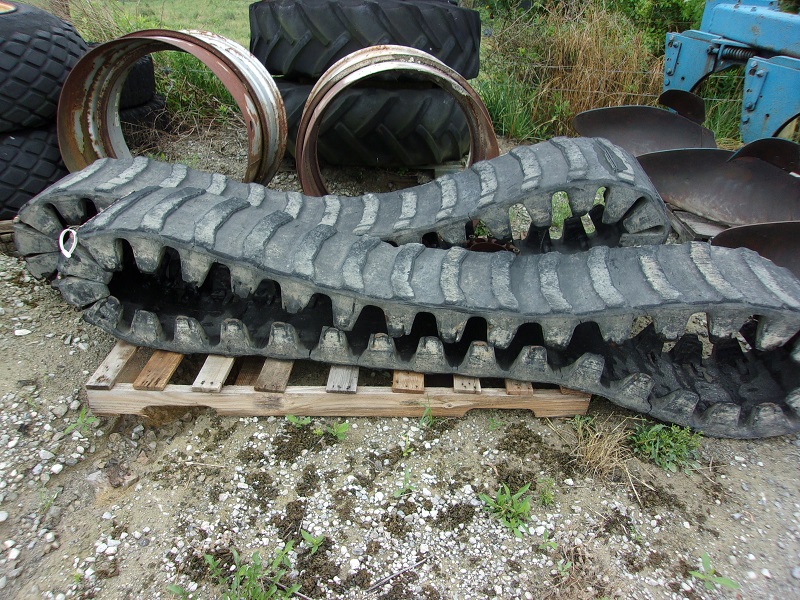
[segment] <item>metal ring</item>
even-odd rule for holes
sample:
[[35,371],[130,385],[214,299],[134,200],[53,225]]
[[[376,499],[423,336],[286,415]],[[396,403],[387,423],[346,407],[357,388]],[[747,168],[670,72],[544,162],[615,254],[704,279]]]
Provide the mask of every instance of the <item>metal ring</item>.
[[80,170],[101,157],[123,158],[132,156],[122,134],[118,112],[120,94],[127,74],[139,58],[157,51],[180,50],[195,56],[217,76],[237,103],[244,119],[248,135],[248,162],[244,177],[245,182],[253,181],[266,184],[276,172],[285,152],[287,129],[285,109],[278,89],[265,67],[236,42],[210,32],[153,29],[135,32],[95,47],[82,57],[72,69],[63,86],[58,107],[58,138],[63,160],[70,171]]
[[398,72],[409,72],[437,84],[454,98],[464,112],[470,132],[470,149],[468,164],[493,158],[499,155],[498,143],[486,108],[478,95],[462,76],[439,60],[423,51],[402,46],[382,45],[363,49],[350,54],[333,65],[320,77],[308,97],[298,129],[295,154],[298,176],[303,192],[311,196],[321,196],[328,193],[320,170],[317,153],[319,131],[325,111],[341,92],[355,83],[377,74],[389,71]]

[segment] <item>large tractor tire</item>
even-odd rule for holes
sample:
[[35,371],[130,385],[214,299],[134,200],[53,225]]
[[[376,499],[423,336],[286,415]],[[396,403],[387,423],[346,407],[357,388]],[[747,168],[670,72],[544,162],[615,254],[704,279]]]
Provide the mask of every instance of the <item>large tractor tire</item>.
[[480,19],[477,11],[459,7],[450,2],[435,0],[263,0],[250,5],[251,42],[250,50],[267,68],[271,74],[297,78],[317,78],[338,60],[357,50],[374,45],[392,44],[412,47],[429,52],[468,79],[476,77],[479,69]]
[[[0,133],[22,129],[46,126],[54,121],[61,87],[71,68],[87,50],[87,45],[71,25],[43,10],[23,4],[5,1],[0,7]],[[2,6],[12,6],[4,10]]]

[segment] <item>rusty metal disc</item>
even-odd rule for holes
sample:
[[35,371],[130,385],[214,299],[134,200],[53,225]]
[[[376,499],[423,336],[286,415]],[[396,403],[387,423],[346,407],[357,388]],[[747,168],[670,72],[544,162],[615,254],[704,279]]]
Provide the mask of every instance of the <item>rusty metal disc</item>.
[[156,29],[135,32],[97,46],[84,55],[73,68],[63,85],[58,108],[58,137],[63,160],[70,171],[80,170],[102,157],[122,158],[131,156],[120,126],[118,113],[119,99],[126,76],[135,62],[141,57],[158,51],[179,50],[193,55],[206,65],[220,80],[233,97],[242,113],[248,135],[248,160],[243,181],[267,183],[278,169],[285,150],[287,135],[286,115],[280,93],[265,67],[238,43],[213,33],[196,31],[175,31]]
[[667,150],[682,148],[717,148],[713,132],[690,119],[670,111],[651,106],[638,106],[634,105],[594,109],[580,113],[573,118],[573,127],[581,136],[596,137],[603,137],[624,148],[636,156]]
[[671,89],[662,93],[658,99],[658,103],[663,106],[673,110],[680,115],[700,125],[705,121],[706,115],[704,98],[685,90]]
[[437,84],[454,98],[464,113],[470,131],[470,151],[468,164],[493,158],[499,155],[498,143],[487,111],[479,96],[461,75],[434,57],[422,51],[402,46],[385,45],[366,48],[353,53],[334,64],[320,77],[308,97],[298,129],[295,155],[299,181],[305,194],[319,197],[328,193],[319,167],[317,145],[320,128],[325,111],[339,94],[356,83],[380,73],[395,72],[410,74]]
[[712,245],[734,248],[745,247],[754,251],[778,265],[787,268],[800,279],[800,221],[795,221],[762,223],[731,228],[724,231],[714,237],[711,241]]
[[800,173],[800,144],[787,139],[771,137],[757,140],[744,146],[733,154],[730,160],[736,160],[745,157],[755,157],[770,163],[783,170],[790,173]]
[[729,226],[734,226],[777,221],[800,220],[800,178],[794,176],[771,163],[751,156],[742,156],[730,161],[734,154],[727,150],[694,148],[659,152],[639,156],[638,160],[665,202],[677,208]]

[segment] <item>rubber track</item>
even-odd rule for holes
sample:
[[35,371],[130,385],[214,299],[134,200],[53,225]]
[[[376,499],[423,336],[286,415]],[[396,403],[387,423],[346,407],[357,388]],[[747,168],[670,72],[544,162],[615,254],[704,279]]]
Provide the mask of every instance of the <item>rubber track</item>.
[[[130,341],[186,353],[261,354],[367,366],[564,383],[609,397],[622,405],[644,408],[651,414],[694,426],[710,419],[705,413],[695,414],[705,376],[684,374],[664,377],[665,363],[629,348],[617,353],[609,346],[630,341],[634,317],[648,317],[666,335],[683,334],[682,327],[692,313],[707,312],[715,333],[731,335],[744,327],[755,313],[761,317],[754,343],[767,355],[795,336],[800,324],[800,282],[749,251],[712,248],[703,244],[641,248],[599,248],[569,256],[556,254],[516,257],[510,253],[480,254],[454,248],[446,251],[409,244],[398,248],[369,237],[338,233],[331,223],[336,207],[330,200],[323,214],[291,216],[287,211],[267,211],[236,198],[209,197],[191,190],[158,190],[123,200],[80,229],[83,252],[61,266],[59,287],[67,300],[82,307],[93,303],[86,320]],[[296,343],[290,327],[271,323],[272,333],[260,343],[253,342],[245,322],[236,318],[225,319],[217,332],[190,318],[179,319],[181,307],[158,314],[139,308],[126,323],[122,309],[104,285],[121,265],[119,239],[127,240],[142,272],[158,270],[165,245],[179,252],[183,280],[201,287],[214,263],[226,266],[231,274],[231,291],[241,298],[250,298],[265,279],[279,284],[282,309],[290,315],[304,310],[317,293],[331,299],[331,324],[315,329],[320,342],[309,351]],[[605,343],[596,353],[582,355],[574,368],[549,374],[539,348],[524,347],[509,366],[502,369],[495,354],[510,346],[518,329],[533,323],[541,327],[544,347],[567,353],[576,328],[595,322]],[[742,419],[743,402],[726,402],[728,411],[739,408],[731,435],[790,432],[798,426],[797,415],[780,394],[769,403],[760,402]],[[365,306],[378,307],[385,315],[389,336],[372,336],[362,353],[355,353],[347,338]],[[416,352],[406,361],[393,348],[392,339],[410,335],[419,313],[434,314],[437,336],[421,338]],[[461,364],[451,365],[442,345],[459,343],[470,319],[477,317],[486,320],[487,341],[472,341]],[[605,355],[616,378],[603,381]],[[657,384],[666,394],[650,397]],[[717,401],[705,410],[720,411]],[[787,393],[800,394],[797,384]]]
[[[800,280],[749,250],[720,248],[699,243],[628,248],[597,247],[583,253],[516,256],[505,252],[490,254],[426,248],[414,243],[396,247],[371,237],[336,231],[342,205],[334,196],[314,204],[286,194],[283,207],[211,194],[195,187],[149,188],[127,195],[79,229],[79,251],[60,265],[59,289],[70,303],[87,308],[86,320],[130,342],[180,352],[303,358],[369,367],[509,378],[563,385],[605,396],[620,405],[720,436],[751,437],[789,433],[800,429],[800,349],[795,342],[800,325]],[[707,313],[712,339],[729,338],[742,330],[756,350],[743,354],[736,343],[717,342],[713,356],[704,361],[684,329],[690,315]],[[162,291],[166,246],[179,256],[181,277],[188,285],[171,305]],[[124,268],[124,246],[126,240],[141,273],[156,273],[156,299],[137,296],[145,286],[114,273]],[[411,352],[398,349],[414,337],[415,323],[426,314],[435,317],[435,333],[420,336]],[[476,318],[486,321],[486,341],[465,332]],[[649,318],[654,324],[635,337],[632,328],[635,318]],[[659,336],[680,341],[671,353],[661,352]],[[330,318],[326,323],[320,303],[329,302]],[[460,340],[466,347],[452,359]],[[109,284],[121,297],[110,296]]]
[[251,53],[263,63],[271,74],[317,78],[338,60],[357,50],[375,45],[394,44],[413,47],[428,52],[468,79],[476,77],[479,71],[480,19],[478,11],[457,7],[445,2],[390,0],[267,0],[254,3],[250,6]]
[[57,268],[56,238],[65,225],[78,225],[116,200],[150,186],[173,189],[190,187],[230,198],[244,198],[252,205],[264,205],[264,210],[281,210],[288,203],[321,214],[327,204],[339,203],[334,225],[339,231],[363,234],[400,244],[419,242],[425,234],[435,231],[450,245],[466,242],[465,222],[480,217],[497,237],[510,237],[509,208],[518,203],[524,204],[536,227],[546,230],[552,222],[552,195],[560,190],[567,193],[573,215],[583,215],[593,208],[599,187],[604,187],[605,207],[597,231],[611,230],[613,243],[624,245],[664,243],[670,228],[662,201],[637,163],[628,153],[602,139],[578,138],[556,138],[550,141],[516,148],[511,153],[475,165],[463,171],[414,188],[353,198],[329,197],[322,199],[270,190],[256,183],[244,184],[220,175],[197,171],[180,164],[170,164],[139,157],[132,159],[103,159],[69,176],[30,202],[20,212],[20,222],[15,225],[19,252],[28,258],[28,267],[36,277],[50,277]]
[[[437,165],[460,159],[469,152],[469,131],[465,116],[451,95],[437,87],[423,89],[373,88],[346,89],[327,111],[320,128],[318,155],[321,161],[334,165],[363,165],[375,167],[401,166],[410,167]],[[278,80],[277,84],[286,108],[288,128],[287,150],[294,156],[297,131],[305,103],[311,90],[312,85],[288,83]]]

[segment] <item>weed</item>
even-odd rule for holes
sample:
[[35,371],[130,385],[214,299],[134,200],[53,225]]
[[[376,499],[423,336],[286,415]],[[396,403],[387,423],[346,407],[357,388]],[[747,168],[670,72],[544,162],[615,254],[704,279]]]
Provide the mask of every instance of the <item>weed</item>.
[[549,539],[549,533],[546,529],[543,534],[543,541],[538,544],[538,549],[544,552],[555,550],[558,546],[557,541]]
[[342,441],[346,439],[348,430],[349,430],[350,426],[349,422],[345,421],[344,423],[335,423],[334,425],[325,427],[324,432],[334,438],[338,441]]
[[318,536],[314,536],[309,532],[303,529],[300,530],[304,543],[308,546],[310,550],[309,554],[314,555],[318,551],[320,547],[323,543],[325,539],[325,535]]
[[402,452],[402,457],[406,458],[411,455],[414,451],[414,447],[410,440],[409,436],[405,435],[400,445]]
[[697,467],[698,450],[701,438],[700,434],[694,433],[689,429],[675,425],[667,426],[663,424],[650,425],[646,424],[639,424],[629,436],[629,441],[635,454],[651,461],[665,470],[676,472],[680,469],[685,471]]
[[97,417],[89,413],[84,405],[81,409],[77,417],[75,422],[71,424],[65,429],[64,433],[68,435],[77,430],[83,437],[87,437],[90,432],[92,427],[99,421]]
[[408,469],[406,468],[404,472],[404,478],[401,487],[397,488],[393,493],[394,498],[399,498],[403,496],[411,493],[414,489],[413,485],[410,482],[410,474]]
[[543,507],[548,507],[554,505],[555,501],[554,496],[554,492],[555,480],[549,477],[539,478],[537,482],[537,488],[536,488],[538,504]]
[[43,484],[39,489],[39,508],[40,514],[45,515],[49,510],[58,496],[59,492],[57,491],[50,493]]
[[557,570],[559,575],[563,578],[568,576],[573,566],[573,562],[565,559],[560,559],[555,566]]
[[512,494],[507,485],[503,484],[496,494],[495,499],[484,493],[478,495],[480,499],[485,505],[486,509],[494,515],[501,523],[512,531],[516,537],[522,537],[522,533],[529,533],[525,523],[530,519],[530,496],[526,496],[530,486],[530,482],[521,487],[517,492]]
[[190,594],[186,589],[179,585],[175,584],[171,584],[166,587],[168,592],[172,594],[177,596],[183,600],[187,600],[189,598]]
[[712,566],[708,553],[704,553],[701,557],[702,571],[689,570],[689,574],[694,578],[703,582],[704,586],[707,590],[713,590],[717,584],[732,590],[739,589],[739,584],[731,579],[722,576],[716,575],[715,569]]
[[494,417],[490,416],[489,421],[489,429],[490,431],[494,431],[499,429],[503,427],[505,423],[501,420],[496,420]]
[[419,423],[420,428],[425,429],[432,429],[439,420],[433,416],[431,407],[430,403],[426,404],[421,417]]
[[311,417],[306,416],[302,417],[295,416],[290,414],[291,415],[286,415],[285,419],[292,425],[299,429],[310,424],[311,422]]
[[293,548],[293,541],[288,541],[283,549],[277,550],[272,561],[268,566],[264,564],[259,553],[254,551],[249,564],[243,563],[237,551],[232,550],[234,564],[230,574],[225,573],[219,561],[207,553],[204,557],[212,576],[223,589],[222,599],[227,600],[259,600],[273,598],[291,598],[300,588],[299,584],[284,585],[281,581],[291,567],[291,563],[288,556]]

